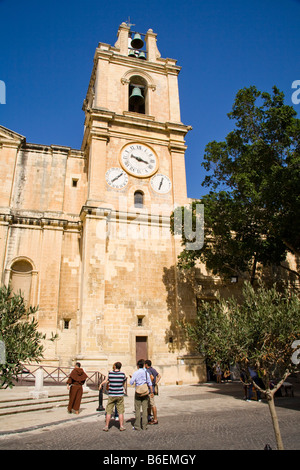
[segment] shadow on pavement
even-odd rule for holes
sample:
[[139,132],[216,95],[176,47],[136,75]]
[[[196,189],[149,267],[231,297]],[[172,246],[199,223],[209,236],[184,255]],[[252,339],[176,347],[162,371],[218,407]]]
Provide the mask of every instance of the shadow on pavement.
[[[243,386],[241,382],[237,381],[229,382],[231,381],[219,384],[215,382],[208,382],[204,384],[200,384],[192,385],[192,387],[199,387],[199,392],[204,385],[205,385],[206,390],[201,396],[197,395],[197,398],[200,399],[203,397],[203,399],[208,398],[211,394],[215,394],[223,396],[230,396],[239,400],[243,400],[244,394]],[[281,396],[275,396],[275,403],[276,407],[280,407],[300,411],[300,387],[299,378],[289,377],[287,380],[287,382],[291,383],[293,387],[293,392],[294,396],[285,396],[284,391]],[[262,396],[262,401],[267,404],[266,399]],[[191,399],[192,395],[191,397],[186,396],[185,399]],[[211,386],[211,391],[206,389]]]

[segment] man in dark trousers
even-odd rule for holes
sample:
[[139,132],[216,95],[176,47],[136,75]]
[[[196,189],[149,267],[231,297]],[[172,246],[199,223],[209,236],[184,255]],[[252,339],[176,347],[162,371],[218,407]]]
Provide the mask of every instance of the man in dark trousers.
[[[149,390],[150,388],[150,394],[153,396],[152,384],[149,375],[144,368],[145,361],[141,358],[137,363],[137,370],[133,374],[130,380],[130,385],[135,385],[135,396],[134,400],[135,412],[135,420],[134,429],[135,431],[146,430],[148,422],[147,415],[147,411]],[[146,383],[146,392],[140,393],[139,389],[140,387],[144,388]],[[142,421],[141,418],[141,407],[142,409]]]
[[[155,387],[161,379],[161,375],[157,372],[155,368],[152,367],[152,364],[150,360],[146,360],[145,363],[145,367],[147,372],[150,376],[150,379],[152,383],[152,387],[154,392],[155,392]],[[151,415],[151,410],[153,413],[153,419],[149,421],[149,424],[154,424],[152,425],[158,424],[157,415],[157,408],[155,402],[154,395],[149,395],[148,400],[148,415]]]

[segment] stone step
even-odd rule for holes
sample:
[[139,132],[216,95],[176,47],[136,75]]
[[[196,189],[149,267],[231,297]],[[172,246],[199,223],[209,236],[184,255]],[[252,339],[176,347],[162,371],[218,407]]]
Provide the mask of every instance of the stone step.
[[[47,410],[58,407],[66,407],[68,404],[69,398],[68,394],[62,394],[58,395],[54,395],[47,398],[41,399],[25,398],[0,400],[0,417],[13,414],[45,410]],[[99,398],[98,392],[84,392],[82,398],[82,403],[97,402]]]
[[[12,398],[0,399],[0,409],[6,407],[11,404],[11,406],[16,406],[19,404],[26,405],[28,402],[28,404],[32,403],[33,399],[34,398],[27,396],[29,397],[16,398]],[[59,400],[66,399],[67,395],[67,394],[63,393],[61,394],[53,395],[43,399],[35,400],[35,403],[46,401]],[[13,404],[15,403],[16,405]]]

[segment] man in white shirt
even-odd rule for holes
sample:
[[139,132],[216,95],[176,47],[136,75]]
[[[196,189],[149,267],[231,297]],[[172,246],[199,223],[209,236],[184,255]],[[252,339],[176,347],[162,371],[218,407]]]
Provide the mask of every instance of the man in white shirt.
[[[150,396],[154,396],[153,392],[152,383],[149,375],[144,368],[145,361],[142,359],[137,362],[138,368],[133,374],[130,380],[130,384],[135,386],[136,391],[134,400],[135,412],[135,421],[134,430],[139,431],[142,429],[145,430],[147,429],[148,417],[148,399],[149,393],[142,396],[138,395],[137,391],[137,387],[141,385],[147,384],[150,390]],[[141,407],[142,409],[142,424],[141,421]]]

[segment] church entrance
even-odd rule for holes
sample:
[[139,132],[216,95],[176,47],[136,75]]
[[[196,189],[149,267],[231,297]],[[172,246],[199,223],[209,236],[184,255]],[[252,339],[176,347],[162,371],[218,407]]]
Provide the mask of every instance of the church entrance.
[[136,362],[141,359],[147,360],[146,359],[148,358],[148,351],[147,336],[137,336],[136,339]]

